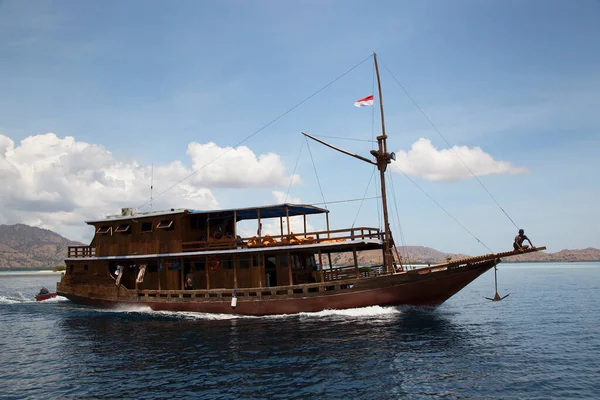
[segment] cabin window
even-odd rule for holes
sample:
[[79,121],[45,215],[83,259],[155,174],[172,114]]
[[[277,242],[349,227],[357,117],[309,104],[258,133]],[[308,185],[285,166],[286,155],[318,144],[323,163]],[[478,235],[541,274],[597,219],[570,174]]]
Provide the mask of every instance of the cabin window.
[[196,217],[192,217],[190,220],[190,228],[193,229],[205,229],[205,222],[203,218]]
[[131,233],[131,225],[129,224],[121,224],[116,228],[115,232],[124,233]]
[[205,269],[205,261],[201,260],[196,260],[198,261],[194,261],[194,269],[197,271],[204,271]]
[[279,257],[279,267],[282,268],[287,268],[288,266],[288,258],[287,254],[281,254]]
[[249,269],[251,264],[251,258],[241,257],[239,259],[239,265],[240,269]]
[[101,234],[106,234],[110,232],[111,230],[111,226],[100,226],[96,232],[96,233]]
[[292,269],[297,270],[302,270],[305,268],[304,267],[301,256],[294,254],[293,255],[292,253],[291,258]]
[[176,261],[170,261],[165,263],[167,267],[168,270],[175,271],[181,270],[181,264],[179,261],[175,260]]
[[143,222],[141,225],[141,232],[152,232],[152,227],[153,227],[151,222]]
[[157,225],[157,229],[165,229],[172,230],[174,227],[174,221],[172,220],[161,220]]
[[110,261],[108,265],[108,269],[109,273],[113,276],[116,276],[117,264],[115,261]]
[[234,266],[232,258],[227,257],[224,257],[220,259],[220,264],[223,269],[233,269],[233,265]]

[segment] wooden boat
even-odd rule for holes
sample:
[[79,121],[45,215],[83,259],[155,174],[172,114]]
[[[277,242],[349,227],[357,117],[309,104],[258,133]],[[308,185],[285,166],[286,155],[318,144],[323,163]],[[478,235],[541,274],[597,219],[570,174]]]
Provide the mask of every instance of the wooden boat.
[[35,296],[36,301],[42,301],[57,297],[57,293],[50,293],[46,288],[42,288],[39,293],[38,292]]
[[[378,149],[372,151],[374,161],[339,149],[309,135],[305,135],[330,147],[376,166],[379,170],[384,228],[360,227],[329,229],[328,210],[310,205],[289,204],[211,211],[181,209],[158,212],[136,212],[126,208],[118,215],[87,222],[95,228],[95,235],[89,246],[69,246],[65,272],[57,286],[58,294],[80,304],[101,307],[113,307],[121,305],[139,305],[161,310],[258,315],[283,314],[374,306],[418,305],[436,306],[444,302],[479,276],[500,262],[501,258],[545,249],[545,247],[472,257],[420,268],[406,269],[397,253],[389,227],[384,174],[394,155],[387,150],[377,59],[374,53],[375,68],[377,73],[383,134],[377,137]],[[356,253],[365,250],[381,250],[381,262],[368,268],[359,266]],[[237,223],[250,220],[256,222],[257,236],[243,238],[238,236]],[[307,232],[307,219],[316,215],[326,216],[326,230]],[[263,235],[261,220],[280,219],[280,235]],[[340,253],[350,253],[354,256],[352,265],[334,266],[332,258]],[[303,218],[304,230],[293,233],[290,229],[290,218]]]

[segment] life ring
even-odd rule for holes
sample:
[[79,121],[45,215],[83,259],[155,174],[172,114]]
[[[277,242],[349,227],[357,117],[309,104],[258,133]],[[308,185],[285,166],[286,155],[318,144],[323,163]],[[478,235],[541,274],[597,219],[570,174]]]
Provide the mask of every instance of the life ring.
[[215,271],[219,268],[220,264],[220,261],[218,257],[214,255],[208,257],[207,262],[208,266],[211,271]]

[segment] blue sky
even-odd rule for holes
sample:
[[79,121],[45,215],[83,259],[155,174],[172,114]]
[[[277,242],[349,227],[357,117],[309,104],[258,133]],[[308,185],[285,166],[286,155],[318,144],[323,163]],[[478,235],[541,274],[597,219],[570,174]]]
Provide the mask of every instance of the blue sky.
[[[528,172],[478,174],[481,181],[513,219],[537,243],[555,251],[565,248],[600,247],[599,177],[600,123],[600,1],[559,1],[177,1],[0,1],[0,146],[0,176],[4,190],[0,223],[22,222],[47,227],[77,240],[89,240],[90,232],[81,221],[117,211],[120,206],[139,206],[148,195],[150,164],[155,164],[157,193],[264,126],[376,51],[380,58],[389,147],[400,154],[423,137],[439,152],[449,148],[390,75],[398,79],[452,146],[466,146],[466,154],[478,147],[494,160]],[[373,64],[368,60],[335,83],[244,143],[259,161],[251,168],[242,155],[229,161],[220,180],[211,178],[219,171],[187,180],[188,187],[164,196],[156,205],[197,208],[251,206],[275,202],[273,191],[286,192],[299,154],[296,182],[289,194],[305,203],[322,202],[309,153],[300,132],[367,140],[380,129],[377,108],[354,108],[353,101],[373,92]],[[493,251],[508,249],[517,230],[473,178],[432,181],[420,175],[423,164],[414,164],[412,178]],[[397,209],[407,244],[430,246],[443,251],[475,254],[487,251],[401,174],[393,173]],[[361,198],[372,173],[372,167],[310,142],[310,147],[326,201]],[[354,222],[359,203],[331,204],[331,225],[340,229]],[[366,200],[358,216],[356,225],[378,226],[375,200]],[[329,139],[334,144],[368,157],[370,142]],[[204,145],[214,142],[218,147],[213,151],[201,146],[190,152],[189,143]],[[261,156],[271,153],[278,156],[260,163]],[[376,189],[371,185],[367,196],[376,196]]]

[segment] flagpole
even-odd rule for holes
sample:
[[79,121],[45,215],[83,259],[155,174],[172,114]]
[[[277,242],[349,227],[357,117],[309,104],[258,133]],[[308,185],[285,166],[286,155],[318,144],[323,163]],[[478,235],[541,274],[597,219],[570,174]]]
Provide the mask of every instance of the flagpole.
[[383,254],[383,262],[386,272],[390,273],[393,260],[393,256],[391,252],[391,234],[389,224],[385,179],[385,172],[389,163],[391,163],[392,156],[387,151],[387,136],[385,130],[385,124],[381,85],[376,52],[373,55],[377,80],[380,108],[382,130],[382,134],[377,137],[378,147],[378,151],[372,150],[371,153],[376,159],[377,167],[380,173],[382,206],[383,210],[384,224],[384,233],[385,231]]

